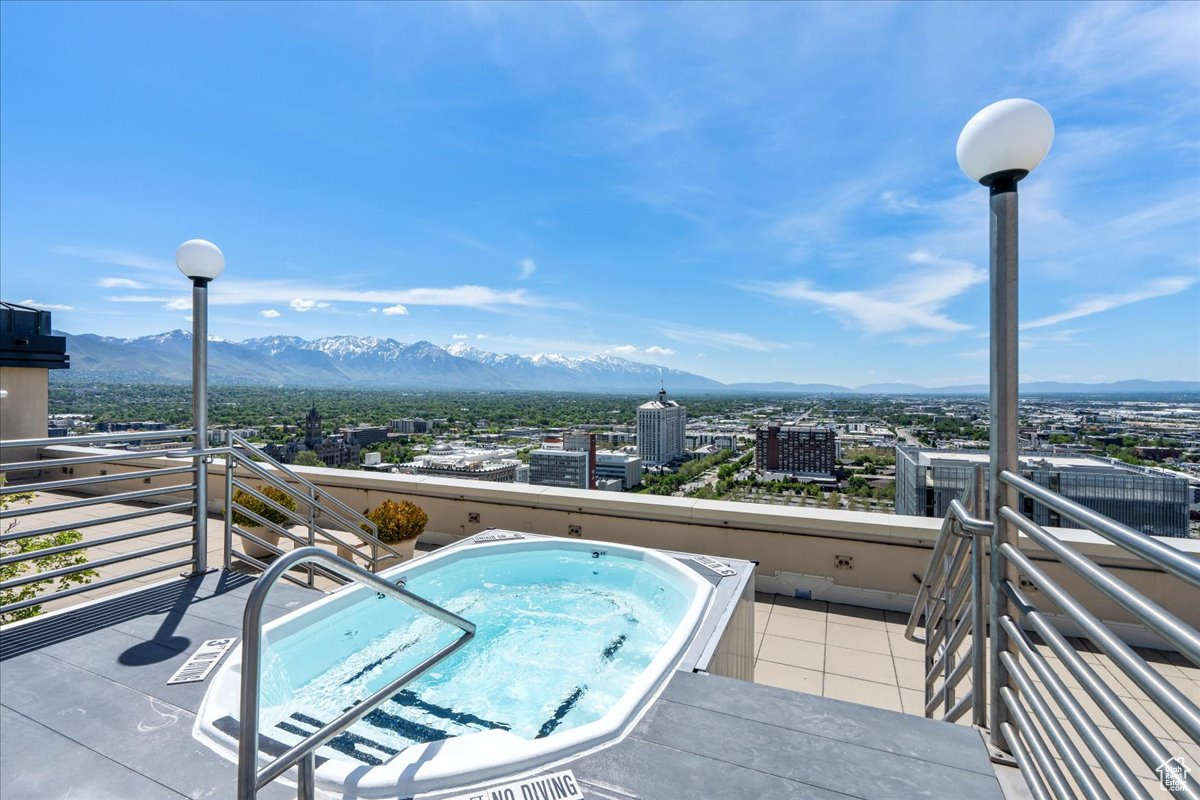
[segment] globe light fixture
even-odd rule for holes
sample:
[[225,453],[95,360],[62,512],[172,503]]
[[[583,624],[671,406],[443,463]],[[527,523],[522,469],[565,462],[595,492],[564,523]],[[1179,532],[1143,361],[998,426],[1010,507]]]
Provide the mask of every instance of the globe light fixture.
[[1038,103],[1025,99],[1007,99],[991,104],[977,113],[967,122],[959,136],[956,151],[959,166],[967,176],[985,185],[991,185],[998,176],[1010,175],[1019,180],[1037,167],[1049,152],[1054,138],[1054,124],[1049,112]]
[[[1016,527],[999,513],[1002,507],[1020,508],[1017,490],[1000,479],[1004,472],[1020,475],[1018,441],[1018,183],[1040,164],[1051,148],[1055,128],[1048,110],[1028,99],[1006,99],[989,105],[974,115],[961,130],[956,149],[958,164],[967,176],[989,188],[990,220],[990,417],[988,503],[992,525],[990,548],[991,586],[1000,586],[1006,579],[1017,585],[1019,578],[1002,553],[1001,545],[1018,543]],[[991,592],[988,599],[989,647],[987,720],[992,748],[1007,753],[1011,749],[1002,729],[1012,722],[1001,690],[1020,691],[1000,656],[1007,651],[1014,660],[1020,656],[1000,622],[1001,618],[1018,616],[1004,592]],[[982,574],[982,555],[979,548],[974,548],[971,567]],[[982,727],[983,705],[977,703],[974,722]]]
[[207,282],[216,278],[223,272],[225,263],[222,251],[215,245],[207,240],[199,239],[191,239],[181,244],[178,248],[176,254],[176,262],[178,267],[183,274],[194,281],[201,280]]
[[207,572],[207,464],[208,430],[207,407],[207,300],[208,284],[223,272],[225,264],[224,255],[216,245],[204,239],[190,239],[179,245],[176,254],[176,263],[181,272],[193,282],[192,314],[192,360],[193,412],[192,451],[195,473],[195,493],[193,555],[195,573]]

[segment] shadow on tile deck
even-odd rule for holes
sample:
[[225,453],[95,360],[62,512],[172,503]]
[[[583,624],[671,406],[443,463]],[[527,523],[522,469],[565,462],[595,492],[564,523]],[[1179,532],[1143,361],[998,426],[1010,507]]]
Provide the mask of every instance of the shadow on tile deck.
[[[0,796],[19,798],[68,796],[74,791],[91,798],[233,797],[234,766],[195,741],[190,732],[207,683],[166,686],[166,681],[204,639],[240,635],[241,611],[253,577],[219,571],[200,577],[172,581],[26,623],[0,633]],[[651,708],[622,742],[569,763],[588,798],[662,800],[789,798],[1001,798],[1001,791],[979,735],[971,729],[839,700],[701,674],[677,673]],[[273,589],[266,611],[273,619],[320,596],[310,591],[282,584]],[[277,784],[260,793],[263,798],[295,797],[294,790]]]

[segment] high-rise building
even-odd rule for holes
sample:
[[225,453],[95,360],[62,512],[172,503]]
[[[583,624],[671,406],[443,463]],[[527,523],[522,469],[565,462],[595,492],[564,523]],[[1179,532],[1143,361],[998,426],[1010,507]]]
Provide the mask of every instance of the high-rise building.
[[832,475],[836,468],[837,458],[837,433],[834,427],[827,425],[793,425],[787,426],[773,423],[764,428],[760,427],[756,432],[755,465],[759,473],[776,472],[795,474]]
[[552,486],[564,488],[585,489],[594,486],[594,477],[589,469],[589,452],[581,450],[575,451],[544,447],[530,452],[529,471],[529,482],[533,485]]
[[587,488],[596,489],[597,465],[596,434],[592,432],[570,431],[563,434],[562,439],[562,449],[568,451],[588,452],[588,474],[589,478]]
[[637,410],[638,453],[644,464],[652,466],[667,464],[683,456],[686,448],[686,408],[673,400],[668,400],[665,388],[658,393],[657,399],[640,405]]
[[[1147,534],[1168,537],[1188,536],[1189,484],[1186,476],[1161,469],[1139,467],[1107,459],[1022,454],[1020,458],[1021,472],[1024,477],[1073,501]],[[896,514],[944,518],[952,500],[961,498],[976,465],[988,465],[987,452],[943,451],[896,446]],[[1021,512],[1041,526],[1079,528],[1076,524],[1028,497],[1021,496]]]

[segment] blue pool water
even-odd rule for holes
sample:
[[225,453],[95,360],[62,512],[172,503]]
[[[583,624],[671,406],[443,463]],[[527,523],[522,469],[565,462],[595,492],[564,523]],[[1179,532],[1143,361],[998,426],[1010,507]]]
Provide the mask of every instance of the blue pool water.
[[[324,755],[377,765],[411,745],[493,729],[505,730],[524,739],[542,738],[597,720],[620,698],[675,631],[692,601],[692,590],[658,564],[616,551],[544,546],[540,549],[495,551],[478,547],[432,569],[403,574],[411,591],[476,623],[477,637],[331,743]],[[458,637],[460,632],[394,600],[363,592],[361,599],[295,632],[270,638],[263,664],[262,734],[290,745]]]

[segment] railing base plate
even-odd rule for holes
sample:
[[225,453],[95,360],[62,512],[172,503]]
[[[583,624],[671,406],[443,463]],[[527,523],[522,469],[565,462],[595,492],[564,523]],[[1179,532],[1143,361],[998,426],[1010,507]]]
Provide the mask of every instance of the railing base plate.
[[1018,768],[1017,762],[1011,754],[1000,749],[991,744],[989,730],[982,728],[977,728],[982,738],[988,753],[989,758],[992,763],[1004,766]]

